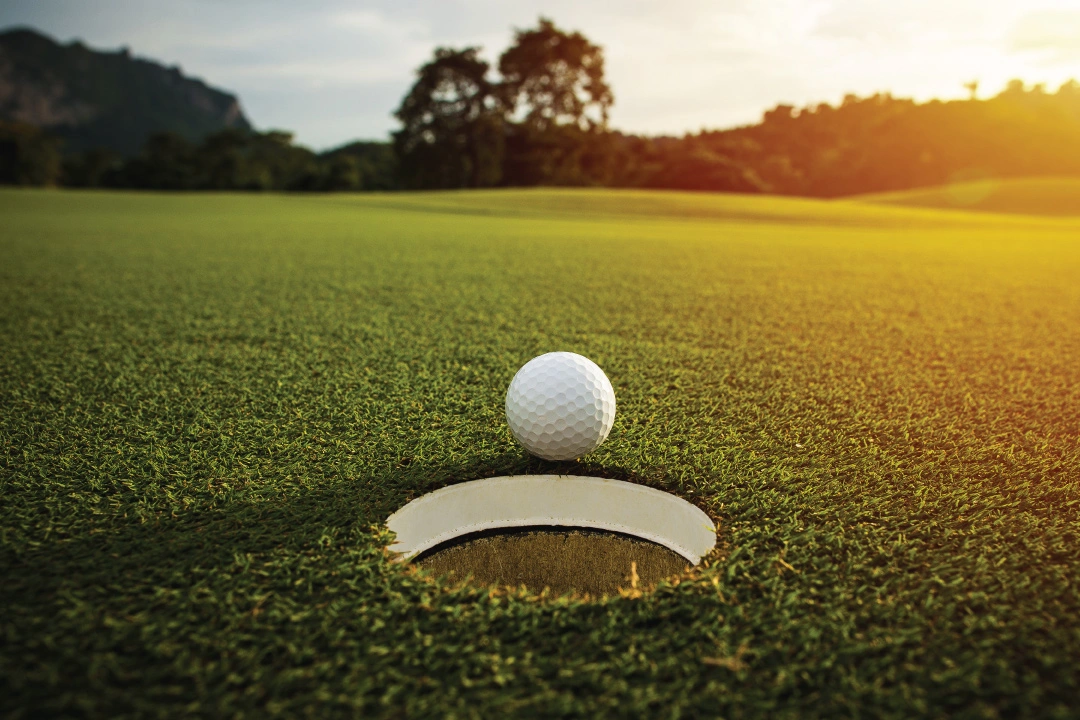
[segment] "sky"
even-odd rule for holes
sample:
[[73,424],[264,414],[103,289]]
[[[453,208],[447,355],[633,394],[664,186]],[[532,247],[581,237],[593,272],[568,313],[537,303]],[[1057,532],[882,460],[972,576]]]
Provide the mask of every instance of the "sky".
[[3,0],[0,4],[0,28],[29,25],[64,42],[78,38],[98,50],[128,46],[135,55],[155,59],[238,95],[247,116],[258,129],[291,129],[300,143],[321,150],[356,139],[385,139],[397,124],[391,115],[435,47],[481,46],[491,64],[512,41],[514,29],[532,28],[541,14],[567,30],[577,30],[604,49],[606,74],[616,96],[610,124],[625,132],[671,136],[756,122],[764,111],[782,102],[798,106],[838,101],[847,93],[865,95],[880,91],[922,100],[965,96],[964,83],[978,79],[982,96],[997,93],[1011,77],[1045,84],[1052,90],[1071,77],[1080,78],[1080,0],[626,0],[607,2],[588,0],[308,0],[93,0]]

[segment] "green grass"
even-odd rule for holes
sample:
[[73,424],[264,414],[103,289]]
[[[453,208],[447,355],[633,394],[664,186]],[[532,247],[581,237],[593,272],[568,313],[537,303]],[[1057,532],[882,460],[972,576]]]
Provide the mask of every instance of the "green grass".
[[[0,710],[13,716],[448,717],[552,716],[745,717],[1076,717],[1080,683],[1080,221],[913,210],[853,203],[673,194],[555,191],[367,196],[213,196],[5,191],[0,194],[0,553]],[[521,472],[571,472],[627,479],[681,495],[719,520],[721,549],[699,572],[644,597],[590,602],[455,586],[387,561],[380,522],[410,499],[453,482]],[[558,348],[583,353],[603,366],[615,386],[620,410],[608,443],[576,464],[531,460],[515,445],[501,415],[503,393],[517,367],[536,354]]]
[[1080,216],[1080,178],[1024,178],[1003,180],[989,179],[959,183],[950,186],[927,188],[891,193],[862,196],[854,200],[876,204],[945,209],[975,210],[998,213],[1055,216]]

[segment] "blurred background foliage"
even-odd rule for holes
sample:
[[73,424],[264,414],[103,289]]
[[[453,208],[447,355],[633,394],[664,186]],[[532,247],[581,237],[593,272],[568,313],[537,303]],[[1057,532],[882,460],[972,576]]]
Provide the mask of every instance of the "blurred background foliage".
[[886,94],[845,97],[841,103],[799,108],[781,104],[766,112],[758,124],[673,138],[626,135],[607,125],[615,94],[605,81],[603,51],[578,32],[566,32],[542,17],[535,28],[519,31],[494,68],[480,56],[480,48],[437,48],[394,114],[402,125],[390,142],[355,142],[320,154],[294,144],[290,132],[255,132],[244,119],[193,141],[191,132],[153,132],[135,154],[107,148],[73,149],[47,130],[17,121],[0,121],[0,183],[18,185],[132,188],[163,190],[348,191],[544,186],[590,186],[765,193],[822,197],[893,191],[988,177],[1080,176],[1080,84],[1074,79],[1053,90],[1015,80],[994,97],[977,98],[978,83],[968,84],[969,99],[920,103]]

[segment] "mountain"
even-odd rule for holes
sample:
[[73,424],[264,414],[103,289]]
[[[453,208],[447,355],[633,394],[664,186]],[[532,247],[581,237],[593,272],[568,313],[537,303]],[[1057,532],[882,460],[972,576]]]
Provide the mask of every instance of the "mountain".
[[132,57],[126,48],[112,52],[95,51],[77,41],[64,45],[33,30],[19,28],[0,33],[0,120],[35,125],[64,140],[63,151],[68,154],[102,147],[128,157],[137,153],[151,134],[169,131],[196,142],[210,133],[227,128],[252,129],[235,96],[183,75],[179,67],[167,67],[149,60]]

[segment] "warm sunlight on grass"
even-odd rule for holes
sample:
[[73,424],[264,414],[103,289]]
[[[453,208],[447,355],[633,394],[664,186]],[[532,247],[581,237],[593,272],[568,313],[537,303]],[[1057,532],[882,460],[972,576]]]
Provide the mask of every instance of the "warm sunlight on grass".
[[988,179],[953,185],[918,189],[901,192],[861,196],[852,199],[857,201],[876,204],[948,209],[973,210],[1001,213],[1054,216],[1080,216],[1080,178],[1029,178],[1025,179],[1002,180]]
[[[1080,561],[1075,548],[1080,532],[1080,220],[777,198],[646,192],[537,190],[353,196],[0,191],[0,522],[4,576],[0,586],[8,698],[45,716],[80,707],[114,710],[102,715],[263,715],[302,716],[313,706],[324,716],[491,717],[532,716],[695,717],[1070,716],[1080,685]],[[648,593],[588,603],[454,583],[389,561],[379,524],[410,499],[453,482],[531,471],[621,478],[678,494],[718,520],[720,550],[699,569]],[[584,353],[606,370],[619,400],[610,440],[577,463],[548,463],[527,457],[505,427],[502,399],[516,368],[538,353],[561,349]]]

